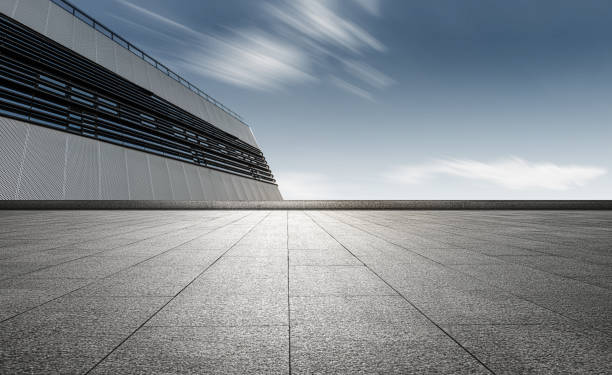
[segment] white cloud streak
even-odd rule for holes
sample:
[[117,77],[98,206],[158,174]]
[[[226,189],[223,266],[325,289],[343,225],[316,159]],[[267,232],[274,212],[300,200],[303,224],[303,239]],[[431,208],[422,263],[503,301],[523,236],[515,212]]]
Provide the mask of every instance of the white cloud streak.
[[356,3],[362,8],[369,13],[374,16],[380,16],[381,12],[380,7],[381,9],[381,1],[379,0],[355,0]]
[[124,0],[117,0],[118,2],[131,9],[156,20],[183,31],[198,37],[204,36],[205,35],[191,28],[173,20],[164,16],[158,14],[154,12],[131,3],[131,2]]
[[353,60],[345,60],[343,62],[347,71],[348,72],[355,77],[367,83],[376,88],[382,89],[387,87],[396,82],[381,72],[370,66],[360,62]]
[[554,190],[565,190],[583,186],[598,177],[605,175],[607,171],[603,168],[592,166],[570,165],[559,165],[547,162],[541,163],[534,163],[515,157],[493,162],[482,162],[471,160],[454,159],[448,160],[441,160],[426,164],[402,166],[392,169],[383,175],[389,181],[404,184],[418,184],[437,175],[455,176],[489,182],[513,190],[539,189]]
[[[314,66],[324,64],[326,60],[320,56],[329,55],[339,60],[347,73],[375,88],[382,89],[392,84],[393,80],[371,67],[352,58],[348,59],[336,56],[329,50],[334,47],[338,47],[355,56],[366,50],[385,51],[385,46],[363,29],[338,14],[333,6],[334,2],[319,0],[306,0],[286,1],[276,5],[267,2],[264,6],[276,26],[283,25],[293,32],[273,36],[259,29],[233,31],[232,35],[222,37],[205,34],[174,20],[134,4],[127,0],[116,0],[121,4],[144,17],[152,19],[182,34],[186,41],[190,46],[183,56],[172,58],[175,62],[197,74],[202,74],[230,84],[266,91],[278,90],[292,84],[316,81],[314,77]],[[331,83],[342,90],[368,100],[373,100],[373,95],[363,88],[339,78],[332,78]],[[358,1],[357,4],[372,14],[378,14],[380,4],[376,1]],[[125,20],[133,25],[141,23]]]
[[386,47],[374,37],[357,25],[340,16],[329,7],[330,3],[325,1],[317,0],[299,0],[288,2],[282,6],[276,6],[268,5],[267,8],[271,15],[292,28],[309,37],[323,43],[339,45],[350,50],[356,52],[368,47],[377,51],[385,51]]
[[332,77],[329,81],[337,87],[347,92],[360,97],[367,100],[374,101],[372,94],[365,90],[352,84],[341,79],[336,77]]
[[264,90],[281,89],[285,84],[315,80],[308,72],[309,68],[309,59],[297,49],[270,36],[256,31],[236,33],[233,38],[214,38],[209,47],[215,51],[213,55],[204,51],[195,52],[189,59],[198,72],[235,85]]

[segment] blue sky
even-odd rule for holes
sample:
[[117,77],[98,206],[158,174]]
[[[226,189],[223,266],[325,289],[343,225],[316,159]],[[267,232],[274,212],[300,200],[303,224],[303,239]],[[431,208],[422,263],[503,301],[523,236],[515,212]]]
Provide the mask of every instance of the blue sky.
[[252,126],[286,199],[612,199],[612,2],[605,0],[462,0],[411,1],[407,0],[254,1],[236,0],[212,1],[113,0],[99,1],[74,0],[75,4],[239,113]]

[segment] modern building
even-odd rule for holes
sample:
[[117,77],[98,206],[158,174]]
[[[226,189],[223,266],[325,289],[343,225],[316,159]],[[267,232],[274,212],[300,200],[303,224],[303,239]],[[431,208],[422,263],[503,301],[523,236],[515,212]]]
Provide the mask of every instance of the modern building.
[[64,0],[0,0],[0,199],[55,200],[276,200],[282,199],[270,169],[249,127],[233,112],[130,43]]

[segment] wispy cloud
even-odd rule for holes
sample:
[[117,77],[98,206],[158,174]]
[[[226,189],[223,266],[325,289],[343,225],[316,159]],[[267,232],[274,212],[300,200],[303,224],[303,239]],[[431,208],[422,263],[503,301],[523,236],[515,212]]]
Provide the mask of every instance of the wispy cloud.
[[233,84],[263,90],[281,89],[285,84],[315,80],[308,72],[309,68],[309,60],[301,51],[266,34],[256,31],[249,32],[238,32],[230,38],[214,38],[208,46],[216,52],[212,54],[201,50],[196,51],[188,59],[196,71]]
[[[368,84],[371,88],[381,89],[390,85],[394,81],[377,70],[358,60],[364,51],[385,51],[385,46],[361,27],[339,14],[336,2],[317,0],[282,1],[274,4],[264,3],[263,8],[273,29],[283,26],[288,32],[281,32],[274,35],[259,28],[251,29],[228,29],[231,33],[224,35],[212,35],[203,33],[168,17],[134,4],[127,0],[117,1],[145,18],[149,18],[183,36],[190,45],[181,56],[172,57],[175,63],[197,74],[203,74],[234,85],[269,91],[281,89],[288,85],[316,81],[317,70],[325,67],[330,57],[340,62],[340,67],[344,67],[345,78],[333,78],[330,83],[347,92],[368,100],[373,100],[373,95],[360,85],[349,82],[357,79]],[[357,4],[372,14],[380,14],[378,1],[358,1]],[[141,23],[136,20],[126,21],[135,26]],[[345,51],[339,55],[333,49]]]
[[531,162],[515,157],[492,162],[484,162],[460,159],[442,160],[424,164],[401,166],[388,171],[384,175],[388,181],[406,184],[417,184],[436,175],[447,175],[479,180],[495,184],[505,188],[518,190],[531,189],[565,190],[586,185],[590,181],[607,173],[606,169],[594,166],[572,165],[558,165],[550,162],[538,163]]
[[165,24],[186,32],[195,36],[202,36],[201,33],[191,28],[169,18],[161,15],[150,10],[143,8],[132,3],[126,0],[117,0],[118,2],[131,9],[137,12],[161,22]]
[[356,3],[365,10],[371,14],[375,16],[380,16],[381,10],[380,11],[381,5],[381,0],[355,0]]
[[331,3],[327,1],[315,0],[299,0],[285,3],[281,6],[268,5],[267,7],[270,13],[282,22],[303,34],[323,43],[333,44],[347,48],[355,52],[359,51],[367,47],[379,51],[383,51],[387,48],[379,41],[362,28],[339,15],[330,7]]
[[355,85],[336,77],[332,77],[329,81],[337,87],[347,92],[360,97],[367,100],[374,101],[374,98],[371,93]]
[[394,83],[394,80],[372,67],[364,63],[358,61],[352,60],[345,60],[343,62],[346,70],[352,75],[356,78],[360,79],[365,82],[376,88],[382,89],[387,87]]

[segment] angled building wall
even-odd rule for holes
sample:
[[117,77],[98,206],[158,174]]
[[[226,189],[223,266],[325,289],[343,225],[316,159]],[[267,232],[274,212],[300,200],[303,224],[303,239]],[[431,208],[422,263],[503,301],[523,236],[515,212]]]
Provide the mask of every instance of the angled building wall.
[[0,6],[2,15],[0,78],[0,169],[7,172],[0,177],[0,199],[79,199],[272,200],[282,199],[271,173],[249,127],[227,110],[190,85],[170,77],[167,69],[145,55],[132,53],[133,47],[78,11],[67,12],[65,2],[42,0],[2,0]]

